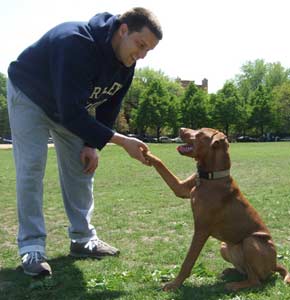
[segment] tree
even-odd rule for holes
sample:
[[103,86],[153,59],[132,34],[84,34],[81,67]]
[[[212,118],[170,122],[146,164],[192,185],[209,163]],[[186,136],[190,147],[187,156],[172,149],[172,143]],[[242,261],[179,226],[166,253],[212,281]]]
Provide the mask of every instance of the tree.
[[194,83],[190,83],[186,89],[184,95],[181,100],[181,113],[183,126],[191,128],[199,128],[207,125],[208,121],[207,102],[207,94],[201,89],[197,87]]
[[134,123],[132,121],[132,111],[137,109],[139,104],[139,100],[142,93],[145,87],[145,81],[143,81],[142,76],[137,74],[141,71],[137,70],[131,85],[124,99],[123,109],[124,113],[124,117],[126,120],[130,132],[134,132],[136,131],[136,127]]
[[8,113],[6,97],[6,83],[7,79],[5,75],[1,73],[0,74],[0,136],[10,136],[10,128],[9,124]]
[[221,128],[228,136],[229,134],[230,127],[237,126],[235,127],[240,127],[245,120],[246,116],[245,116],[237,89],[233,82],[227,81],[223,87],[217,94],[215,101],[213,104],[212,117],[213,122],[216,124],[216,127]]
[[[283,67],[279,62],[273,63],[265,63],[263,59],[258,59],[253,62],[248,62],[242,66],[242,73],[236,76],[236,82],[242,102],[242,106],[245,112],[250,115],[248,122],[248,127],[259,133],[264,133],[265,129],[272,131],[282,127],[282,119],[278,112],[281,110],[281,104],[278,99],[276,102],[275,98],[278,94],[279,87],[288,82],[289,82],[290,70]],[[272,93],[276,90],[275,94]]]
[[7,94],[6,93],[6,85],[7,79],[5,75],[0,72],[0,95],[4,96],[6,99]]
[[262,85],[259,85],[255,92],[252,95],[251,100],[252,112],[249,121],[250,126],[254,128],[262,135],[265,133],[265,128],[269,128],[272,124],[274,119],[273,115],[271,98],[269,93],[266,88]]
[[129,131],[136,133],[137,129],[132,115],[134,111],[138,108],[141,95],[150,83],[154,80],[160,80],[166,77],[161,71],[156,71],[147,67],[145,68],[136,70],[132,83],[124,99],[123,110],[124,108],[124,116],[126,120],[129,127]]
[[177,136],[181,123],[180,104],[180,100],[177,96],[173,95],[171,95],[169,99],[167,117],[167,123],[168,127],[173,131],[171,132],[173,136]]
[[288,81],[289,81],[290,69],[286,69],[278,62],[274,63],[271,63],[267,64],[267,72],[265,76],[265,84],[268,89],[269,90],[273,90],[274,87],[280,86],[284,83]]
[[[167,92],[168,98],[168,113],[171,117],[167,119],[165,123],[169,126],[173,133],[173,134],[177,134],[177,129],[179,125],[180,117],[179,110],[179,106],[180,98],[183,93],[183,89],[180,84],[172,80],[165,76],[163,72],[154,70],[149,68],[144,68],[142,69],[137,69],[131,86],[124,100],[124,115],[126,119],[129,126],[129,131],[135,133],[144,134],[149,126],[145,125],[146,120],[142,121],[143,117],[141,116],[136,117],[141,111],[139,107],[142,97],[144,97],[144,93],[153,82],[161,82],[161,84]],[[138,122],[138,127],[137,124],[137,120]]]
[[168,106],[167,126],[171,129],[171,133],[173,136],[177,136],[178,134],[181,123],[182,118],[180,110],[181,106],[181,98],[182,98],[184,94],[184,90],[180,83],[175,80],[170,80],[165,78],[166,89],[168,90],[170,96]]
[[124,114],[124,110],[122,108],[119,114],[115,123],[115,128],[118,132],[123,133],[124,133],[124,134],[129,132],[129,127],[126,119]]
[[159,140],[161,129],[166,126],[168,118],[169,95],[165,83],[161,80],[155,79],[150,82],[148,86],[141,95],[138,108],[135,111],[135,123],[138,129],[139,133],[145,134],[147,129],[151,128],[155,130],[158,141]]
[[290,83],[289,81],[284,83],[280,86],[275,87],[272,94],[273,94],[273,108],[275,112],[275,123],[274,121],[275,131],[277,132],[287,134],[285,133],[289,133],[290,127]]
[[241,95],[245,102],[249,101],[251,95],[261,84],[265,84],[265,79],[267,71],[267,66],[264,61],[263,59],[258,59],[253,62],[248,62],[241,67],[242,73],[236,76],[236,81],[239,91],[240,95]]

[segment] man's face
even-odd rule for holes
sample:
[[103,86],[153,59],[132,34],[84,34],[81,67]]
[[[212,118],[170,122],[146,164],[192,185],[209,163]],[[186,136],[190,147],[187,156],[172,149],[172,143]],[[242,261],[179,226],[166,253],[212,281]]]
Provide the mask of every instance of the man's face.
[[147,52],[155,48],[159,41],[157,37],[146,27],[143,27],[140,32],[133,32],[129,33],[128,28],[126,24],[122,24],[118,30],[117,34],[119,38],[114,48],[116,56],[117,56],[118,60],[122,63],[127,67],[132,66],[138,59],[142,58],[142,59],[146,56]]

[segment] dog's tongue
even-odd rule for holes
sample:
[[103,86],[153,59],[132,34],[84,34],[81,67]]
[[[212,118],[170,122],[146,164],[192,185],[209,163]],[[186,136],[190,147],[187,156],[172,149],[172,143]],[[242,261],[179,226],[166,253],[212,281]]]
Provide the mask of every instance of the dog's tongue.
[[190,145],[181,145],[177,147],[177,150],[180,154],[184,154],[192,151],[193,149],[194,148]]

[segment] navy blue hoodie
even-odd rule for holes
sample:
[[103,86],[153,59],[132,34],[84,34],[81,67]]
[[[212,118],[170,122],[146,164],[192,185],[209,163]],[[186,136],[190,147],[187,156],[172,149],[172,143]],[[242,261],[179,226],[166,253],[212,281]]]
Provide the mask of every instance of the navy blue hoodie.
[[[61,124],[70,131],[80,137],[85,144],[101,150],[115,133],[112,129],[120,109],[122,100],[130,85],[134,74],[135,64],[129,68],[120,63],[116,57],[111,44],[112,35],[120,25],[117,17],[106,12],[95,16],[88,22],[69,22],[58,25],[49,31],[35,43],[23,51],[17,59],[10,64],[8,71],[9,77],[15,85],[35,103],[42,108],[49,118]],[[93,116],[88,111],[95,111]]]

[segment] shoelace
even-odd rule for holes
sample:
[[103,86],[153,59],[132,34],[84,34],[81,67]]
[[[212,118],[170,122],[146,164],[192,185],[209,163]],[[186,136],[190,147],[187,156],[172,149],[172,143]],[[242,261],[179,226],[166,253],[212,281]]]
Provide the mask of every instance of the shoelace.
[[22,258],[22,263],[29,264],[40,262],[41,262],[45,259],[47,258],[41,254],[41,253],[37,251],[33,251],[33,252],[26,253]]
[[97,246],[105,245],[103,244],[105,243],[100,240],[89,240],[84,247],[84,248],[88,248],[91,251],[95,248],[99,247]]

